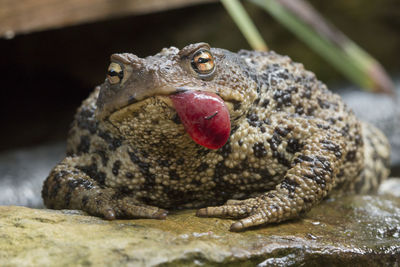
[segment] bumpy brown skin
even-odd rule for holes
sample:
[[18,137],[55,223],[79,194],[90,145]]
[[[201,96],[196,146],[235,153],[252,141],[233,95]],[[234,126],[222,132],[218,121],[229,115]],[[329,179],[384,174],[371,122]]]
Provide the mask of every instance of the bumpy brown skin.
[[[53,169],[44,184],[42,194],[47,207],[57,209],[81,209],[91,214],[109,219],[138,217],[162,219],[168,214],[165,209],[188,208],[201,208],[196,215],[241,219],[230,227],[235,232],[253,226],[296,218],[316,205],[331,192],[372,192],[388,174],[389,147],[384,136],[375,128],[360,123],[337,95],[332,93],[310,72],[304,70],[302,64],[292,62],[290,58],[270,52],[241,51],[234,53],[221,49],[210,49],[214,56],[216,68],[212,75],[206,77],[198,75],[191,64],[192,55],[200,49],[209,48],[207,44],[201,43],[188,46],[181,50],[173,47],[162,50],[159,54],[142,59],[130,54],[116,54],[111,57],[112,62],[118,63],[124,70],[124,76],[120,83],[113,85],[107,80],[93,92],[78,110],[68,140],[67,157]],[[210,150],[195,143],[185,131],[168,95],[185,90],[209,91],[218,94],[229,107],[232,129],[228,142],[219,150]]]

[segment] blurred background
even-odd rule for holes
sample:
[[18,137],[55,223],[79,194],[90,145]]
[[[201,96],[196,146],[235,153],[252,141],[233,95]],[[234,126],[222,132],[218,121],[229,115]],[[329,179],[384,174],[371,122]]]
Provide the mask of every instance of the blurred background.
[[[164,47],[174,46],[181,48],[190,43],[204,41],[215,47],[219,47],[235,51],[242,49],[251,49],[234,22],[219,1],[180,0],[116,0],[112,1],[98,0],[79,1],[33,0],[14,1],[0,0],[0,61],[1,87],[0,176],[0,204],[17,204],[35,206],[41,206],[40,193],[41,181],[45,178],[53,164],[62,158],[65,140],[75,111],[96,85],[104,81],[110,54],[117,52],[130,52],[142,57],[156,53]],[[400,0],[338,0],[334,1],[310,0],[311,4],[328,20],[381,63],[392,77],[396,80],[400,73]],[[301,62],[329,87],[346,95],[348,102],[357,107],[361,98],[368,102],[360,109],[368,107],[377,111],[366,116],[382,122],[382,115],[398,135],[398,119],[393,123],[393,113],[399,115],[396,102],[390,102],[391,96],[384,96],[382,101],[371,107],[371,102],[382,98],[366,93],[362,93],[329,64],[263,10],[250,2],[242,2],[271,50],[290,56],[293,60]]]

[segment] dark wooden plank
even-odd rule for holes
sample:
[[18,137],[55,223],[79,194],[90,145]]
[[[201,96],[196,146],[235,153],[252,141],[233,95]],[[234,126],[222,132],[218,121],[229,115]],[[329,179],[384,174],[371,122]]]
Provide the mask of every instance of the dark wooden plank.
[[0,0],[0,37],[11,38],[17,34],[57,28],[116,17],[134,14],[142,14],[177,8],[197,4],[212,2],[216,2],[218,0],[83,0],[17,0]]

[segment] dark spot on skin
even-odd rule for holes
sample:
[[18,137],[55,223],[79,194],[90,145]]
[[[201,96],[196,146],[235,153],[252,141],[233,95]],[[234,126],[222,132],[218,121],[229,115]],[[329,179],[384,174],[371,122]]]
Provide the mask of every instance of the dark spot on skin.
[[298,157],[293,160],[294,164],[299,164],[305,162],[306,162],[312,165],[313,166],[321,165],[324,170],[330,175],[333,173],[330,162],[324,157],[320,156],[315,156],[299,155]]
[[231,136],[233,134],[239,129],[240,125],[236,125],[232,127],[230,133]]
[[181,122],[180,118],[177,113],[175,114],[174,115],[172,119],[172,121],[176,124],[181,124]]
[[97,153],[101,158],[103,166],[106,166],[108,162],[109,158],[107,156],[106,152],[103,150],[99,150],[95,151],[96,155]]
[[147,152],[143,150],[142,152],[141,150],[141,154],[144,158],[148,158],[149,156],[148,152]]
[[98,123],[94,116],[94,111],[91,109],[86,108],[82,108],[82,110],[76,115],[76,119],[78,127],[82,129],[86,129],[92,134],[96,133]]
[[67,186],[72,190],[79,186],[83,187],[85,190],[89,190],[93,188],[94,185],[93,184],[90,180],[81,178],[76,178],[78,179],[68,180]]
[[329,109],[331,105],[330,104],[328,101],[320,99],[320,98],[317,99],[319,106],[323,109]]
[[276,90],[273,97],[275,100],[277,104],[277,108],[280,109],[283,105],[285,106],[289,106],[292,104],[291,101],[291,92],[287,90]]
[[256,172],[261,176],[263,180],[268,181],[272,179],[273,177],[268,170],[269,169],[257,169],[257,171]]
[[349,161],[354,161],[356,158],[356,152],[354,149],[353,151],[349,151],[346,156],[346,160]]
[[224,157],[225,158],[229,157],[228,156],[231,152],[231,146],[229,140],[223,147],[218,150],[218,153]]
[[[53,178],[54,182],[51,187],[47,189],[48,190],[43,189],[42,193],[46,192],[46,195],[48,191],[49,192],[48,196],[52,199],[56,198],[60,189],[61,189],[62,180],[66,178],[65,177],[69,175],[69,173],[65,171],[61,171],[55,174],[53,172],[49,175],[51,176],[53,174]],[[47,185],[47,182],[44,184]]]
[[86,179],[78,178],[79,179],[69,180],[68,179],[67,184],[68,190],[65,196],[64,200],[67,207],[69,206],[72,195],[72,192],[78,187],[82,187],[86,190],[89,190],[94,187],[93,186],[92,182]]
[[254,126],[252,127],[257,127],[261,125],[261,121],[260,123],[259,118],[257,115],[258,114],[253,113],[249,113],[247,116],[247,118],[249,125]]
[[238,142],[239,146],[242,146],[243,145],[243,141],[240,139]]
[[322,143],[323,148],[324,148],[329,151],[333,152],[335,154],[336,158],[340,159],[342,155],[341,149],[339,145],[336,144],[331,141],[327,140],[321,140],[320,143]]
[[179,158],[176,162],[177,165],[183,165],[185,161],[184,158]]
[[170,180],[179,180],[180,178],[176,171],[177,170],[169,170],[169,176]]
[[330,162],[324,157],[320,156],[316,156],[316,160],[320,162],[323,166],[323,169],[327,171],[329,173],[327,174],[332,174],[333,170],[332,170]]
[[362,137],[358,134],[356,134],[354,138],[355,138],[355,142],[357,146],[359,146],[363,145],[363,141]]
[[281,136],[284,137],[291,131],[291,129],[282,127],[276,127],[274,131],[274,133],[276,133]]
[[271,149],[275,151],[277,150],[279,145],[281,144],[282,140],[278,133],[275,131],[272,136],[272,138],[267,140],[269,142],[270,146]]
[[253,106],[254,104],[255,106],[259,104],[260,100],[260,98],[258,98],[253,102]]
[[241,107],[241,102],[236,100],[231,100],[229,101],[233,104],[233,108],[235,112],[236,111],[240,109]]
[[296,164],[304,162],[312,162],[313,160],[313,158],[309,156],[305,155],[299,155],[298,157],[294,159],[294,163]]
[[150,164],[147,163],[141,160],[140,159],[137,155],[137,152],[133,151],[128,151],[129,156],[132,162],[133,163],[139,167],[139,170],[141,174],[145,177],[145,181],[146,181],[144,185],[145,185],[146,189],[148,189],[152,188],[155,184],[155,175],[151,173],[150,172]]
[[202,172],[208,169],[209,167],[210,166],[206,163],[202,163],[196,168],[196,172]]
[[315,109],[316,108],[312,106],[308,108],[306,114],[308,116],[314,116]]
[[283,72],[279,72],[277,75],[278,77],[286,80],[290,78],[289,77],[288,74],[287,74]]
[[254,156],[258,157],[259,158],[265,157],[267,154],[267,152],[263,143],[262,142],[258,142],[253,145],[253,150]]
[[120,160],[116,160],[113,165],[112,170],[112,174],[113,172],[114,176],[117,176],[119,174],[119,170],[121,166],[121,162]]
[[297,182],[291,179],[287,178],[285,178],[281,183],[281,188],[287,189],[289,193],[289,197],[292,198],[294,197],[294,195],[296,188],[300,185]]
[[317,127],[321,129],[326,130],[330,129],[330,126],[329,125],[317,124]]
[[198,150],[197,151],[197,155],[200,157],[202,157],[206,155],[210,152],[210,150],[204,147],[202,147]]
[[304,177],[312,180],[316,183],[322,187],[320,188],[324,188],[326,184],[326,181],[324,176],[326,175],[326,171],[320,168],[314,167],[311,168],[312,174],[306,173],[305,172]]
[[276,151],[273,151],[272,156],[273,154],[273,157],[277,159],[279,163],[287,167],[291,167],[291,164],[289,160],[285,158],[284,154],[280,152]]
[[122,142],[121,140],[117,138],[113,138],[110,134],[110,133],[102,131],[99,131],[98,134],[99,138],[100,137],[107,142],[109,149],[113,151],[117,149],[120,145],[121,147]]
[[104,172],[98,172],[97,164],[95,163],[90,164],[92,165],[80,166],[75,167],[80,170],[86,174],[91,178],[99,183],[99,185],[104,185],[106,176]]
[[170,160],[164,159],[158,159],[157,162],[160,166],[164,167],[168,167],[172,164],[168,161]]
[[287,144],[286,151],[293,154],[300,151],[301,150],[303,146],[299,141],[298,139],[294,138],[290,138],[289,140],[288,138]]
[[266,128],[263,126],[261,126],[260,129],[261,132],[264,133],[266,132]]
[[294,86],[291,86],[289,89],[290,92],[293,93],[297,93],[298,92],[298,88]]
[[106,174],[103,172],[99,172],[95,178],[94,176],[94,180],[96,180],[100,185],[104,185],[105,183],[106,178]]
[[90,148],[90,137],[86,135],[82,136],[81,135],[79,146],[78,144],[77,150],[78,148],[78,153],[88,153]]
[[132,173],[130,172],[126,172],[125,176],[129,179],[132,179],[134,177]]
[[335,124],[337,120],[334,118],[332,117],[328,119],[328,122],[332,125],[334,125]]
[[311,89],[309,86],[306,86],[305,90],[302,96],[303,97],[309,99],[311,99],[311,94],[312,96]]
[[267,108],[270,102],[270,100],[269,99],[265,99],[262,103],[262,105],[261,106],[265,108]]
[[300,115],[304,114],[304,109],[302,105],[300,104],[296,106],[295,111],[296,114]]
[[343,137],[347,137],[349,134],[350,127],[349,124],[347,124],[340,130],[340,134],[341,133]]

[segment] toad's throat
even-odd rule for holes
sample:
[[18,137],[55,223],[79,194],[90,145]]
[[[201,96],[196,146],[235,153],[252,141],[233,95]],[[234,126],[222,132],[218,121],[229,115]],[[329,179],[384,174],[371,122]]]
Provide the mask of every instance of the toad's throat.
[[139,113],[144,112],[143,107],[146,107],[148,103],[155,101],[159,101],[165,105],[175,109],[186,131],[193,141],[200,145],[210,149],[217,149],[222,147],[227,141],[230,135],[231,125],[229,110],[227,105],[223,99],[215,93],[206,91],[193,90],[185,88],[177,89],[172,93],[166,94],[159,94],[145,97],[139,100],[135,99],[130,99],[109,115],[105,119],[111,122],[117,128],[118,123],[114,124],[113,122],[123,121],[127,113]]

